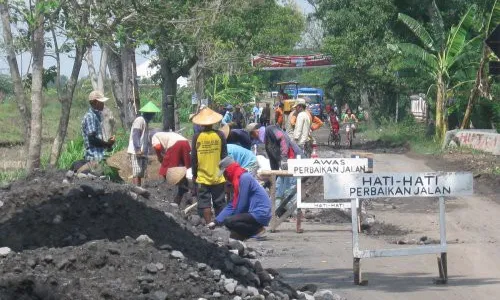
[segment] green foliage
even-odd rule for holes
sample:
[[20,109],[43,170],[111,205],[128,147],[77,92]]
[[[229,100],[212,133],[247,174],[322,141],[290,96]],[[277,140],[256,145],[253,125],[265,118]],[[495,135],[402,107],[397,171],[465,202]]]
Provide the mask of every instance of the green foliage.
[[66,144],[64,149],[62,152],[57,164],[57,168],[62,169],[68,170],[75,161],[83,159],[85,150],[84,145],[83,139],[81,136],[73,140],[69,140]]
[[19,170],[5,171],[1,171],[0,174],[0,184],[3,184],[15,181],[26,177],[26,173],[24,169],[17,169]]
[[0,75],[0,92],[2,92],[6,95],[10,95],[13,94],[13,85],[11,77],[7,75],[1,74]]
[[433,139],[433,138],[426,135],[427,127],[422,123],[417,123],[413,117],[408,117],[399,123],[394,123],[393,121],[385,119],[386,120],[381,119],[381,123],[375,127],[368,128],[363,131],[363,135],[370,140],[377,140],[396,147],[401,146],[409,146],[411,150],[417,153],[428,154],[440,153],[440,144]]

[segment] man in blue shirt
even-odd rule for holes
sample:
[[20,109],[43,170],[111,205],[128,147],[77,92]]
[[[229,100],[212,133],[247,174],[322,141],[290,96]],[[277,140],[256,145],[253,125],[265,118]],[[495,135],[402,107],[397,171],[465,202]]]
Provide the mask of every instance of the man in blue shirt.
[[88,99],[89,101],[90,107],[83,119],[81,125],[81,130],[84,141],[85,153],[85,160],[88,162],[98,162],[104,159],[104,153],[106,149],[111,149],[115,141],[114,135],[105,142],[101,123],[102,117],[101,113],[104,108],[104,104],[109,98],[104,97],[102,93],[98,91],[92,91],[89,95]]
[[225,177],[233,185],[233,198],[217,216],[215,221],[208,224],[208,227],[212,229],[219,225],[225,225],[231,232],[230,237],[235,239],[244,240],[250,237],[263,237],[265,230],[264,226],[268,225],[271,219],[271,202],[268,195],[262,186],[244,169],[229,156],[220,161],[219,166]]

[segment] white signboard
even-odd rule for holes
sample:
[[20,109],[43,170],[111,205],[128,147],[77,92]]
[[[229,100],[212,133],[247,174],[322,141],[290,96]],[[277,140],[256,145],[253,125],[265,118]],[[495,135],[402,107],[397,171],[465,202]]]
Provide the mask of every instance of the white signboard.
[[351,203],[349,202],[334,203],[330,202],[322,203],[313,203],[301,202],[300,205],[298,204],[297,208],[310,209],[350,209],[351,207]]
[[458,172],[456,173],[389,173],[367,174],[346,174],[342,175],[332,174],[325,174],[324,179],[324,199],[330,199],[374,198],[405,197],[430,197],[453,196],[472,195],[473,191],[473,177],[471,172]]
[[358,173],[362,173],[368,170],[368,159],[364,158],[314,158],[310,159],[288,159],[288,171],[295,176],[322,176],[325,174],[333,174]]

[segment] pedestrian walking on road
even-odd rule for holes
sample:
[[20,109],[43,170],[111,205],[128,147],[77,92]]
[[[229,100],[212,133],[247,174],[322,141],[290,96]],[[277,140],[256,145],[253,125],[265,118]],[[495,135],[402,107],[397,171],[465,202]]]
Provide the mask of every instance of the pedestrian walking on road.
[[141,115],[134,120],[131,129],[127,152],[129,155],[132,167],[132,180],[134,185],[141,186],[147,168],[150,143],[149,138],[149,128],[148,123],[151,121],[155,114],[161,112],[161,111],[154,103],[150,101],[140,109]]
[[204,218],[206,225],[212,221],[212,204],[216,215],[222,210],[225,205],[225,193],[224,189],[225,183],[225,179],[223,175],[219,173],[218,162],[227,156],[227,149],[225,135],[220,131],[213,129],[213,125],[221,121],[222,116],[209,108],[205,108],[196,115],[191,121],[195,124],[201,125],[203,128],[201,132],[193,136],[191,157],[193,178],[193,182],[199,186],[197,194],[198,204],[198,214]]

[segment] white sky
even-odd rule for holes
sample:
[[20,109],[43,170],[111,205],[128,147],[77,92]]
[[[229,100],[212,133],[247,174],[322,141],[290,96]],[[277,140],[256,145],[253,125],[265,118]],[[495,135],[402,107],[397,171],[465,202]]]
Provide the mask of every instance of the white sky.
[[[20,68],[24,76],[27,72],[30,64],[30,60],[31,56],[30,53],[25,53],[17,56],[19,68]],[[61,62],[62,74],[68,76],[70,75],[73,64],[73,59],[65,55],[61,56]],[[306,14],[311,13],[314,9],[307,2],[307,0],[294,0],[305,15]],[[9,68],[5,57],[5,53],[0,52],[0,74],[10,74]],[[94,63],[97,68],[99,65],[101,51],[98,47],[94,47],[93,51]],[[136,56],[136,61],[137,65],[138,65],[148,60],[148,57],[144,56],[141,51],[137,51]],[[51,57],[46,56],[44,60],[44,64],[45,68],[55,65],[55,60]],[[88,75],[88,69],[87,65],[84,60],[80,73],[80,77],[84,77]],[[2,28],[0,23],[0,34]]]

